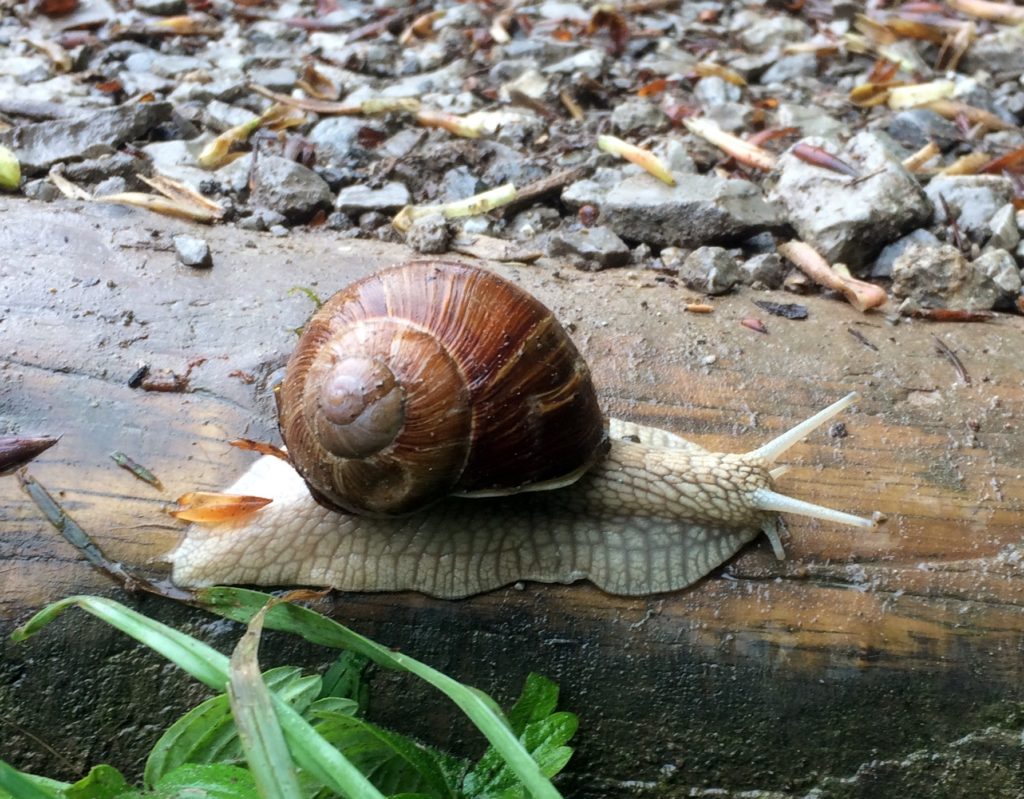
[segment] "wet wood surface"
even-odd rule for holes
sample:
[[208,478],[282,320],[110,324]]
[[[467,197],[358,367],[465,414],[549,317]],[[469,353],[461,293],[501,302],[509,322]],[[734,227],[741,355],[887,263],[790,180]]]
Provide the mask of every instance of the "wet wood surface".
[[[1024,374],[1021,370],[1022,319],[1007,316],[982,324],[891,323],[880,313],[861,315],[837,299],[741,292],[712,300],[713,314],[684,313],[695,294],[657,273],[625,270],[591,274],[544,261],[534,266],[488,264],[542,298],[568,326],[590,365],[607,412],[673,430],[709,448],[749,451],[852,389],[862,393],[855,410],[841,417],[845,430],[820,431],[792,451],[781,491],[860,514],[882,511],[889,521],[872,533],[792,518],[785,562],[777,562],[763,538],[690,590],[644,598],[609,597],[588,585],[511,587],[465,601],[447,602],[409,594],[337,597],[327,602],[338,619],[497,695],[512,695],[525,672],[538,668],[562,683],[567,705],[583,717],[582,747],[568,785],[579,796],[611,795],[628,778],[659,786],[686,772],[685,785],[774,787],[795,782],[786,762],[847,774],[878,751],[895,755],[960,734],[976,720],[965,710],[982,702],[1024,701]],[[0,202],[0,342],[0,433],[63,436],[29,468],[112,558],[157,574],[181,527],[163,511],[179,493],[228,485],[254,457],[227,445],[235,437],[277,440],[267,385],[312,306],[296,285],[326,296],[354,278],[410,256],[402,246],[340,240],[329,232],[300,233],[285,239],[224,228],[207,229],[115,207]],[[47,524],[13,477],[0,477],[0,633],[45,603],[78,592],[120,594]],[[216,266],[203,272],[177,264],[170,240],[175,231],[207,237]],[[161,394],[128,386],[141,365],[189,377],[187,391]],[[907,687],[917,698],[914,710],[880,722],[869,697]],[[767,315],[752,299],[806,303],[811,318],[797,322]],[[160,477],[163,492],[140,481],[109,459],[115,449],[126,453]],[[440,742],[466,735],[458,726],[439,732],[430,713],[419,732]],[[6,731],[26,763],[46,762],[28,738]],[[839,758],[814,737],[835,725],[843,717]],[[60,713],[2,693],[0,700],[24,713]],[[30,644],[4,645],[9,665],[31,659]],[[782,757],[771,737],[801,737]],[[145,601],[152,613],[177,618],[162,602]],[[751,316],[765,323],[767,336],[742,325]],[[938,349],[937,340],[958,356],[962,373]],[[60,668],[36,654],[34,669]],[[30,731],[41,719],[18,719]],[[383,715],[399,711],[384,698]],[[951,698],[950,685],[968,686]]]

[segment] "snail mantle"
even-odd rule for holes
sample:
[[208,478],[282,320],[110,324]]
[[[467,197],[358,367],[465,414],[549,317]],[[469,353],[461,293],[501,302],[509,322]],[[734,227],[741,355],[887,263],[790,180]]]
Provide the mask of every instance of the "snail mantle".
[[857,395],[847,396],[763,446],[744,454],[713,453],[670,432],[601,416],[588,367],[553,313],[528,293],[488,271],[458,263],[427,261],[400,265],[357,281],[328,300],[306,325],[277,394],[280,427],[291,463],[266,455],[227,491],[270,498],[272,503],[251,515],[212,526],[191,525],[170,558],[174,582],[189,587],[221,583],[328,586],[347,591],[414,591],[445,598],[469,596],[522,580],[565,583],[586,579],[612,594],[639,595],[678,590],[703,577],[764,531],[780,559],[779,513],[793,513],[869,529],[876,522],[781,495],[773,482],[786,468],[772,465],[789,448],[852,404]]

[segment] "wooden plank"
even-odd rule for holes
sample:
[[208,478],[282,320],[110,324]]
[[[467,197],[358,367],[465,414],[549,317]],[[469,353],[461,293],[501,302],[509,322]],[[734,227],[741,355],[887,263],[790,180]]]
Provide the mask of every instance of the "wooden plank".
[[[647,598],[610,597],[587,585],[512,587],[459,603],[406,594],[343,596],[325,602],[337,618],[485,689],[508,697],[529,669],[540,669],[561,682],[566,700],[585,720],[573,774],[582,796],[621,795],[623,781],[670,785],[778,788],[808,784],[808,772],[846,776],[872,757],[904,754],[984,726],[978,703],[1024,701],[1024,448],[1019,316],[977,325],[889,324],[881,314],[862,316],[838,300],[777,295],[773,300],[806,302],[812,317],[802,323],[766,316],[745,292],[715,300],[711,316],[682,312],[692,293],[648,272],[621,270],[590,275],[544,263],[531,267],[493,265],[544,300],[573,331],[610,413],[674,430],[712,449],[748,451],[853,388],[863,394],[855,412],[844,416],[845,439],[819,433],[793,450],[781,488],[795,496],[856,512],[883,511],[890,521],[873,533],[793,519],[782,564],[760,539],[716,574],[687,591]],[[30,468],[113,558],[156,571],[181,528],[161,511],[172,498],[189,489],[215,489],[231,482],[252,458],[226,445],[232,437],[274,438],[273,412],[266,387],[310,309],[308,299],[287,293],[298,284],[326,294],[359,276],[410,255],[395,244],[337,241],[330,233],[302,233],[285,240],[223,228],[206,229],[112,207],[1,202],[0,251],[19,255],[1,264],[0,430],[64,436]],[[73,593],[111,590],[43,520],[13,479],[0,480],[0,633],[46,602]],[[4,646],[0,667],[0,707],[29,732],[47,729],[71,711],[82,723],[132,714],[156,699],[143,695],[130,710],[81,698],[70,711],[42,686],[87,678],[68,669],[95,666],[115,637],[92,624],[66,626],[59,641]],[[444,705],[425,697],[417,729],[431,741],[473,749]],[[209,238],[216,266],[202,273],[175,264],[169,237],[182,229]],[[140,363],[191,375],[188,393],[162,394],[130,389],[126,381]],[[117,448],[155,471],[167,489],[162,493],[136,480],[108,458]],[[4,730],[13,756],[31,764],[50,763],[29,736]],[[918,703],[882,720],[872,698],[907,691]],[[409,721],[400,698],[384,690],[377,704],[385,718]],[[958,354],[972,382],[966,386],[934,345],[937,336]],[[194,623],[197,615],[150,600],[142,605],[163,618]],[[764,320],[770,335],[757,334],[739,323],[752,315]],[[104,678],[133,679],[131,658]],[[18,673],[21,696],[2,692]],[[268,658],[289,651],[278,639]]]

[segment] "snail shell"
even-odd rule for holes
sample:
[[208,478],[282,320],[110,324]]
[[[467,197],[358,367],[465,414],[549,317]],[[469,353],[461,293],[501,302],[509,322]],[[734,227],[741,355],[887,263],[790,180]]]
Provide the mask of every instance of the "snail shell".
[[567,333],[543,304],[516,286],[482,269],[455,262],[408,263],[367,277],[342,290],[325,303],[306,325],[277,395],[281,433],[295,467],[319,502],[363,515],[399,515],[419,510],[450,494],[489,495],[559,487],[575,481],[601,453],[607,435],[588,368]]

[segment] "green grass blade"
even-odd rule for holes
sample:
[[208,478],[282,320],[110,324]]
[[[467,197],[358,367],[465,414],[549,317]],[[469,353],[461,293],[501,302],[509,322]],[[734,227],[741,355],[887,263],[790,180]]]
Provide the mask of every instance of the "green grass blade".
[[51,783],[52,781],[35,778],[18,771],[0,758],[0,798],[13,797],[13,799],[57,799],[62,796],[61,790],[70,786],[60,783],[44,784],[39,783]]
[[[288,603],[274,605],[267,613],[265,622],[268,627],[294,633],[314,643],[334,648],[350,649],[364,655],[382,667],[413,673],[447,695],[472,721],[504,759],[534,799],[560,799],[560,795],[513,733],[494,701],[478,690],[463,685],[444,674],[410,657],[387,649],[337,623],[303,607]],[[229,618],[246,622],[262,608],[271,597],[263,593],[245,589],[217,587],[196,592],[198,601],[206,607]]]
[[[225,691],[229,678],[229,661],[227,657],[199,641],[140,614],[114,601],[98,597],[74,596],[46,607],[11,635],[13,640],[22,641],[34,634],[69,607],[78,606],[157,651],[207,685],[219,691]],[[291,753],[296,762],[322,783],[341,795],[355,799],[384,799],[383,795],[350,763],[326,741],[284,700],[273,693],[274,708],[289,744]]]
[[263,799],[302,799],[297,773],[275,713],[270,693],[260,672],[258,660],[258,650],[263,616],[261,612],[252,619],[246,632],[236,646],[230,659],[230,679],[228,685],[228,695],[239,736],[249,769],[254,778],[259,792]]
[[84,596],[73,596],[49,605],[12,633],[12,640],[23,641],[53,620],[66,609],[74,605],[99,618],[163,655],[204,684],[218,691],[225,691],[228,679],[228,658],[202,642],[126,607],[119,603],[102,597]]

